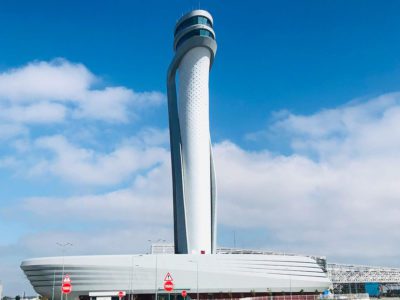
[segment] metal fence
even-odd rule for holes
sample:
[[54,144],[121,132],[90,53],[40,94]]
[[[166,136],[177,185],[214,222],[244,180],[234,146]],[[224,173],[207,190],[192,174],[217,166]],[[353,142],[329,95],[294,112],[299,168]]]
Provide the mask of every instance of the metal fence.
[[377,267],[369,266],[352,265],[340,264],[328,264],[328,275],[333,283],[363,283],[367,282],[386,283],[400,283],[400,268]]

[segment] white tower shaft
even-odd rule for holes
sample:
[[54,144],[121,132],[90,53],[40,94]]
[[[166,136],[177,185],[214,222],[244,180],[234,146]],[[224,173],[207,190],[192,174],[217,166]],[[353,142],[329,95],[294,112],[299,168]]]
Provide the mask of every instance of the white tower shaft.
[[178,111],[180,123],[182,146],[182,158],[185,206],[186,221],[188,241],[188,253],[211,253],[211,219],[210,154],[209,111],[209,88],[210,50],[204,47],[195,47],[186,53],[179,66]]
[[205,10],[195,10],[186,14],[177,22],[174,32],[174,45],[175,55],[168,70],[167,77],[168,109],[169,116],[173,194],[174,226],[174,236],[175,254],[209,254],[216,253],[216,237],[217,195],[216,178],[211,146],[209,124],[209,73],[214,60],[217,48],[212,16]]

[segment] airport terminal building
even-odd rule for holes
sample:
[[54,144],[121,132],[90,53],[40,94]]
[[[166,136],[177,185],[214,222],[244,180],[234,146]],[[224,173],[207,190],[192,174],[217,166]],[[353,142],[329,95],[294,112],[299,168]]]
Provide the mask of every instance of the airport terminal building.
[[21,267],[37,293],[53,300],[62,298],[60,287],[64,275],[68,274],[71,280],[72,292],[68,295],[69,299],[85,299],[112,300],[120,291],[141,299],[156,299],[164,297],[167,293],[164,288],[168,272],[173,280],[173,293],[176,295],[185,290],[190,298],[204,299],[223,298],[240,298],[257,295],[310,294],[320,293],[331,286],[324,265],[314,257],[263,252],[257,253],[253,252],[217,251],[216,225],[217,207],[217,190],[209,127],[209,73],[215,58],[217,47],[212,15],[203,10],[194,10],[185,15],[177,22],[174,33],[174,47],[175,55],[168,71],[167,81],[173,189],[174,233],[174,254],[166,254],[87,256],[72,256],[28,259],[22,262]]
[[64,273],[70,276],[73,288],[68,298],[85,298],[96,292],[116,293],[123,291],[142,299],[153,299],[156,294],[160,298],[168,293],[164,290],[165,277],[169,273],[173,280],[174,287],[173,294],[180,294],[184,289],[191,298],[197,298],[197,294],[203,299],[226,298],[230,295],[236,298],[254,295],[308,294],[321,292],[330,286],[330,282],[322,267],[318,264],[314,258],[294,255],[264,254],[189,254],[148,254],[142,255],[73,256],[67,256],[64,260],[60,257],[31,259],[23,262],[21,266],[36,291],[50,299],[60,299],[60,287],[64,267]]

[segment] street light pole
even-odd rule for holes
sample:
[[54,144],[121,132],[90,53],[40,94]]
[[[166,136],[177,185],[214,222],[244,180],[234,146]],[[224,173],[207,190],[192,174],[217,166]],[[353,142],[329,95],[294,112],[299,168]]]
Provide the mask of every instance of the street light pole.
[[289,279],[289,288],[290,296],[290,300],[292,300],[292,276],[291,272],[287,266],[286,269],[287,273],[288,271]]
[[134,265],[134,257],[132,254],[131,259],[131,269],[130,274],[129,278],[130,276],[129,289],[129,300],[133,299],[132,298],[133,288],[133,281]]
[[[157,276],[158,260],[157,252],[155,250],[155,253],[152,253],[152,244],[153,240],[148,240],[148,241],[150,244],[150,250],[149,254],[154,254],[156,259],[155,262],[156,266],[155,271],[155,300],[157,300],[158,296]],[[155,242],[157,243],[161,241],[165,242],[166,241],[160,238]]]
[[[136,268],[141,266],[137,264],[136,264],[133,266]],[[134,297],[133,297],[133,300],[136,298]],[[140,254],[140,256],[141,256],[141,255]]]
[[52,300],[54,300],[55,285],[55,269],[54,267],[53,276],[53,281],[52,296]]
[[196,263],[196,281],[197,285],[196,283],[197,287],[197,300],[199,300],[199,275],[198,268],[199,264],[198,266],[198,261],[194,261],[190,260],[189,262]]
[[[133,295],[128,298],[134,300],[135,298],[133,292],[134,294],[134,290],[135,284],[134,286],[135,271],[135,267],[139,267],[139,265],[135,265],[134,262],[134,255],[132,255],[132,268],[131,285],[131,295]],[[143,255],[138,255],[138,257],[140,257]]]
[[199,276],[198,269],[198,261],[197,261],[196,265],[197,269],[196,267],[197,271],[196,269],[197,277],[196,275],[197,279],[197,298],[198,300],[200,299],[199,296],[199,278],[198,274]]
[[155,300],[159,299],[158,298],[158,294],[157,281],[157,276],[158,260],[157,261],[158,257],[156,253],[155,256]]

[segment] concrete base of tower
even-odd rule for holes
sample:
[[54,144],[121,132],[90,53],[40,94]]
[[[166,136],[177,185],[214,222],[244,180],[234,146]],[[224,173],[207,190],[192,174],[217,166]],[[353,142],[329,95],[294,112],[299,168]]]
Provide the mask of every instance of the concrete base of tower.
[[303,294],[320,292],[330,287],[331,283],[326,274],[313,258],[309,257],[293,255],[259,254],[226,254],[204,255],[186,255],[166,254],[164,255],[117,255],[95,256],[76,256],[58,257],[29,259],[22,262],[21,267],[37,293],[50,299],[56,299],[60,299],[60,290],[64,268],[64,274],[68,274],[71,279],[72,292],[67,299],[89,299],[92,292],[115,292],[122,291],[128,294],[149,297],[156,294],[163,295],[168,295],[164,290],[164,285],[168,272],[172,278],[175,295],[184,290],[193,298],[197,298],[197,293],[201,295],[212,294],[214,298],[221,298],[216,295],[254,295]]

